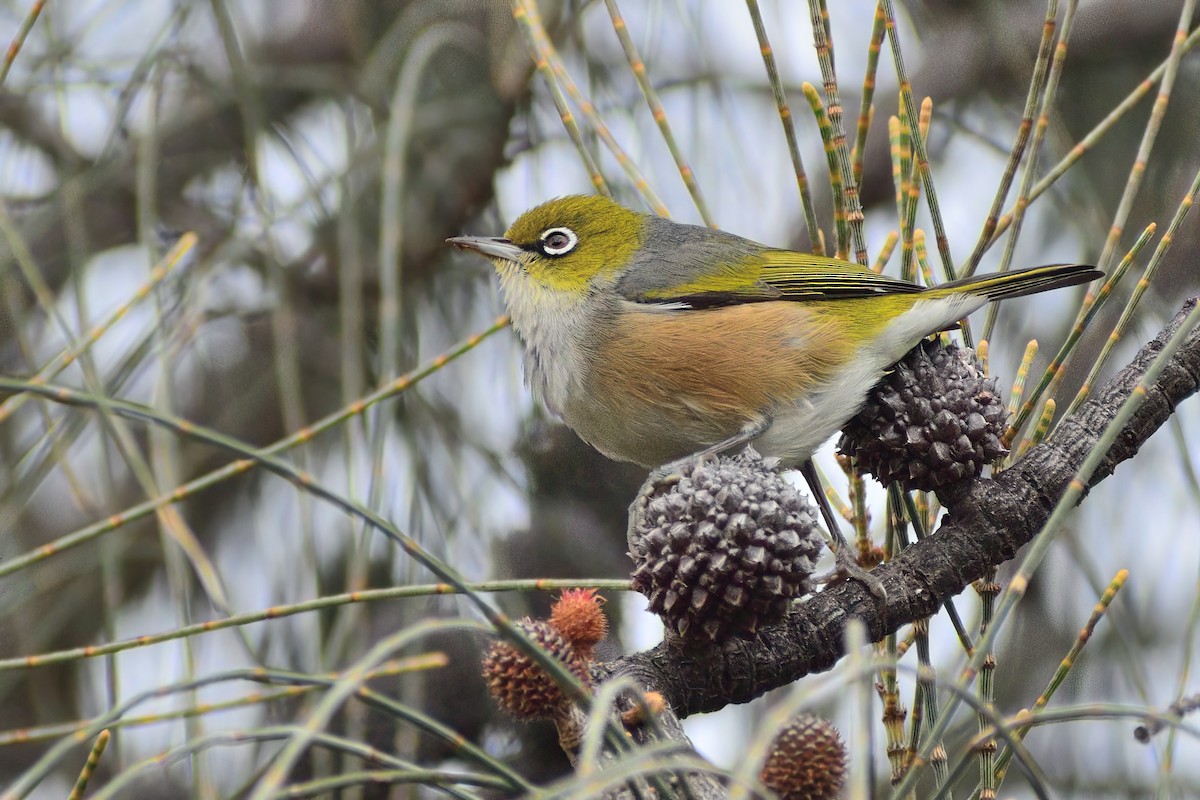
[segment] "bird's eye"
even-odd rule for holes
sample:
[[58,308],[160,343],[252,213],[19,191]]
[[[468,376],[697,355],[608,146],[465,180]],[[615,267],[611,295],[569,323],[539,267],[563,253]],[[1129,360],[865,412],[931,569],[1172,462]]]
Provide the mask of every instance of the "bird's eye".
[[563,227],[556,227],[544,231],[540,237],[539,242],[541,251],[548,256],[559,256],[564,255],[576,247],[578,240],[577,236],[571,229]]

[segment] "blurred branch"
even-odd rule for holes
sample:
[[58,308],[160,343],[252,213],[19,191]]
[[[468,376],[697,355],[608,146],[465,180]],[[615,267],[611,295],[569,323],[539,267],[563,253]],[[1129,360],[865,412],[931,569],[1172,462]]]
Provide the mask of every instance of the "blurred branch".
[[[844,631],[851,616],[861,619],[874,642],[905,625],[936,613],[944,601],[984,575],[986,570],[1009,559],[1037,534],[1088,454],[1151,363],[1199,300],[1194,297],[1151,342],[1090,401],[1063,422],[1052,436],[995,479],[976,480],[940,495],[950,513],[936,534],[914,544],[897,559],[874,570],[889,592],[886,607],[881,607],[862,584],[851,581],[822,592],[797,606],[784,624],[762,630],[754,638],[731,642],[723,648],[687,648],[676,642],[664,642],[653,649],[616,660],[599,668],[606,677],[629,674],[649,689],[661,692],[679,715],[715,711],[731,703],[743,703],[814,672],[830,669],[844,654]],[[1146,400],[1125,427],[1090,480],[1089,489],[1109,475],[1170,418],[1177,405],[1200,388],[1200,330],[1193,330],[1147,393]]]
[[84,167],[85,159],[64,135],[60,127],[52,124],[38,111],[32,97],[3,90],[0,94],[0,127],[7,130],[20,141],[40,151],[55,163],[56,168],[71,173]]
[[[251,43],[245,47],[244,98],[227,75],[213,74],[186,56],[177,56],[171,96],[180,99],[163,117],[154,172],[158,217],[168,228],[195,231],[209,250],[228,237],[231,221],[188,188],[220,168],[241,169],[251,189],[258,177],[248,171],[259,136],[286,134],[295,117],[318,102],[355,97],[381,118],[388,115],[387,98],[408,47],[431,23],[453,18],[481,33],[474,59],[450,52],[441,59],[442,73],[428,79],[429,88],[420,99],[424,115],[409,156],[420,168],[406,191],[408,226],[415,232],[403,257],[427,274],[442,243],[492,198],[492,177],[503,161],[503,147],[516,99],[526,91],[530,67],[523,53],[511,46],[512,25],[499,26],[489,5],[463,0],[443,4],[405,0],[345,5],[334,15],[325,3],[310,4],[307,21],[284,34]],[[79,152],[32,97],[0,92],[0,128],[46,156],[61,177],[52,193],[24,204],[18,222],[48,286],[60,287],[80,253],[71,253],[64,231],[69,218],[82,226],[88,254],[139,241],[136,175],[137,137],[124,116],[114,119],[112,139],[98,158]],[[314,248],[299,259],[306,266],[322,265],[316,274],[296,269],[301,290],[330,302],[330,276],[339,268],[334,219],[319,227]],[[378,151],[366,152],[366,174],[377,175]],[[346,204],[355,218],[374,220],[372,211]],[[12,258],[9,245],[0,241],[0,270]],[[131,96],[143,87],[136,81],[126,89]],[[244,117],[248,109],[253,111],[252,128]],[[369,181],[370,192],[378,194],[377,181]]]
[[[969,99],[982,93],[1010,93],[1015,100],[1024,85],[1036,56],[1037,33],[1043,25],[1046,7],[1044,0],[1012,0],[1002,3],[905,2],[915,19],[915,33],[921,40],[921,50],[938,56],[922,60],[912,73],[913,90],[917,97],[932,96],[936,108],[946,108],[950,100]],[[1088,63],[1107,65],[1132,53],[1158,52],[1165,58],[1179,16],[1177,3],[1147,3],[1142,0],[1108,0],[1079,8],[1071,38],[1070,57],[1073,71],[1087,70]],[[876,131],[870,138],[864,156],[862,199],[864,207],[891,202],[895,189],[891,182],[887,137]],[[877,119],[886,119],[898,90],[891,77],[882,77],[876,95],[885,105],[877,110]],[[846,102],[852,106],[858,99],[847,93]],[[899,23],[902,28],[913,28],[903,20]],[[956,65],[956,69],[944,69],[947,63]]]

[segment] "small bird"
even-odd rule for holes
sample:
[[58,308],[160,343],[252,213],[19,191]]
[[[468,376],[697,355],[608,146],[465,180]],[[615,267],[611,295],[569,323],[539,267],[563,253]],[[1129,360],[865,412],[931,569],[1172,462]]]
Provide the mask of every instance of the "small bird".
[[555,198],[520,215],[502,238],[459,236],[446,242],[490,257],[497,270],[512,324],[523,343],[526,380],[539,398],[585,441],[612,458],[654,468],[752,443],[761,454],[779,458],[783,466],[800,468],[821,505],[843,569],[863,577],[855,570],[810,461],[814,451],[863,408],[868,392],[887,370],[927,335],[948,329],[986,303],[1092,281],[1104,274],[1087,265],[1057,264],[955,281],[930,288],[878,274],[856,263],[763,245],[732,234],[632,211],[600,195]]

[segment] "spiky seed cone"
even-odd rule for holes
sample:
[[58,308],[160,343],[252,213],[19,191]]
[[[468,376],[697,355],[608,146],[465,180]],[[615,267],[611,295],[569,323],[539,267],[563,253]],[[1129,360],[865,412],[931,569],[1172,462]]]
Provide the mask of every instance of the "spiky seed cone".
[[768,757],[760,772],[760,781],[777,793],[782,800],[832,800],[838,797],[844,784],[847,759],[845,747],[837,730],[828,720],[808,713],[798,716],[779,732],[772,744]]
[[1007,410],[999,395],[995,379],[986,377],[972,349],[927,339],[905,356],[871,391],[863,409],[844,427],[838,450],[854,458],[860,470],[886,484],[895,479],[906,489],[933,490],[980,474],[984,466],[1008,454],[1001,438],[1009,420]]
[[751,634],[762,626],[779,622],[786,614],[792,600],[811,590],[809,582],[822,546],[816,511],[777,471],[777,460],[765,460],[750,447],[741,453],[686,465],[678,482],[642,494],[634,504],[629,532],[629,553],[635,562],[632,585],[649,599],[649,608],[661,617],[668,630],[691,639],[720,642],[734,635]]
[[586,660],[591,660],[594,648],[608,633],[608,620],[601,607],[605,600],[594,588],[565,589],[559,598],[552,606],[549,621],[572,645],[580,656]]
[[[520,719],[530,719],[552,717],[565,707],[567,699],[553,678],[531,659],[508,642],[496,641],[490,647],[483,660],[482,673],[490,691],[500,707]],[[588,678],[586,664],[560,632],[546,621],[526,618],[516,623],[533,641],[562,663],[580,680],[587,684]]]

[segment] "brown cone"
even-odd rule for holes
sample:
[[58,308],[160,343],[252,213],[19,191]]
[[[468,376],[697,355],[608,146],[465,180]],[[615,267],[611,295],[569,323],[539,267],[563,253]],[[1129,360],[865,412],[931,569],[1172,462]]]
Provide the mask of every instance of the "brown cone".
[[[497,641],[492,644],[483,660],[482,673],[490,691],[500,707],[520,719],[531,719],[553,717],[565,707],[568,701],[555,680],[530,658],[507,641]],[[526,619],[517,622],[518,626],[543,649],[566,666],[578,679],[586,684],[588,680],[586,664],[560,632],[546,621]]]
[[774,741],[767,759],[760,773],[761,782],[776,792],[782,800],[833,800],[839,796],[845,781],[847,754],[838,732],[829,721],[817,716],[805,713],[798,716],[778,733]]

